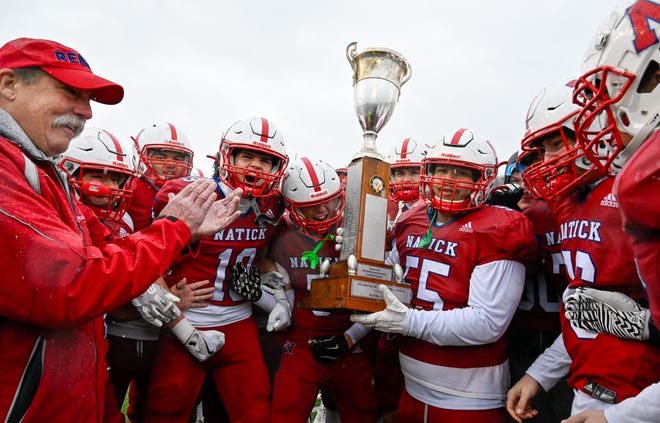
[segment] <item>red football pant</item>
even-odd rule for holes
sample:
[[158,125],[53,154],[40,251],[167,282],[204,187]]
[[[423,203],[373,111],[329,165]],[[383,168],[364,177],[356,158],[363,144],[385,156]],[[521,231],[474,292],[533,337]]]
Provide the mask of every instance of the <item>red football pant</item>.
[[508,416],[506,409],[502,408],[486,410],[457,410],[438,408],[429,405],[419,401],[411,396],[406,389],[402,389],[401,398],[399,404],[399,410],[397,423],[415,423],[448,422],[473,423],[506,423]]
[[305,422],[313,408],[320,385],[325,385],[335,401],[343,423],[361,423],[376,422],[377,418],[376,396],[373,381],[373,369],[364,351],[357,345],[334,363],[328,365],[320,364],[313,359],[307,341],[311,337],[323,334],[293,328],[289,333],[283,349],[283,354],[279,369],[275,376],[270,423]]
[[194,408],[206,374],[212,378],[232,422],[249,423],[263,423],[268,421],[270,387],[267,370],[263,359],[255,325],[252,317],[232,324],[213,328],[204,328],[222,331],[225,335],[226,342],[222,349],[207,361],[201,363],[194,358],[178,340],[169,334],[161,336],[152,372],[152,377],[148,392],[145,420],[151,423],[158,422],[187,422]]

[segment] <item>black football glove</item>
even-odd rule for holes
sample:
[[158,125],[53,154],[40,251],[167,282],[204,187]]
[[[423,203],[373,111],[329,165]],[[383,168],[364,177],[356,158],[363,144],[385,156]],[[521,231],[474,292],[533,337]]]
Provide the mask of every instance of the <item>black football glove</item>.
[[507,184],[502,186],[499,186],[492,190],[488,199],[488,204],[505,206],[514,210],[521,211],[517,204],[520,201],[524,194],[524,188],[515,184]]
[[249,301],[257,301],[261,298],[262,292],[260,278],[260,273],[256,266],[252,265],[249,270],[245,266],[242,262],[238,262],[232,267],[230,274],[230,290],[242,296]]
[[344,333],[334,335],[314,337],[308,340],[313,358],[318,362],[322,364],[330,364],[334,362],[350,349]]

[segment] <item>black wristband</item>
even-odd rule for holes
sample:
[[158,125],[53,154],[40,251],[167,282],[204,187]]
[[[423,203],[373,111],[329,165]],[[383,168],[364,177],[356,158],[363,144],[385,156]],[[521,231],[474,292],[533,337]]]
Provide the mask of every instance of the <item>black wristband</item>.
[[660,348],[660,333],[657,327],[654,323],[652,319],[650,319],[649,322],[649,344],[657,348]]

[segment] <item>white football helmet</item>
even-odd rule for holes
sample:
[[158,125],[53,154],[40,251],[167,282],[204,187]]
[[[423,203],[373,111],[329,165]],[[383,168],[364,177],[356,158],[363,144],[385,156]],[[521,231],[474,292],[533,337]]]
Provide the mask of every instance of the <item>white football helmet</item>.
[[[580,107],[572,103],[573,88],[576,83],[575,79],[543,88],[531,102],[526,118],[526,132],[521,144],[522,152],[532,153],[536,156],[545,159],[535,161],[522,172],[525,184],[535,197],[549,200],[562,193],[570,191],[592,178],[590,161],[586,159],[583,151],[575,140],[574,120],[579,111]],[[543,141],[556,136],[560,137],[563,145],[563,151],[555,157],[549,158],[544,158],[544,152]],[[530,158],[530,153],[524,156]]]
[[393,178],[395,170],[403,168],[420,168],[425,153],[424,148],[411,138],[406,138],[399,144],[395,145],[393,152],[386,158],[390,163],[390,193],[393,200],[409,203],[416,201],[420,198],[420,185],[419,181],[407,181],[395,182]]
[[[328,164],[320,160],[314,162],[304,157],[292,162],[286,171],[282,185],[285,205],[292,220],[316,239],[322,238],[330,232],[332,226],[340,220],[343,214],[344,206],[344,192],[341,188],[340,179],[335,170]],[[318,214],[312,219],[307,218],[301,209],[317,207]]]
[[[194,154],[187,136],[171,123],[164,122],[151,125],[141,130],[133,140],[134,144],[134,158],[136,162],[137,172],[151,181],[157,186],[162,186],[167,180],[190,175],[193,165]],[[180,153],[181,159],[166,159],[151,157],[154,153],[159,151]],[[167,168],[166,173],[158,172],[154,166]]]
[[[657,126],[660,121],[660,87],[648,85],[657,73],[660,63],[660,41],[657,34],[660,30],[660,3],[654,0],[625,0],[618,5],[607,20],[601,24],[584,57],[581,76],[574,91],[574,101],[583,107],[576,119],[576,136],[587,156],[602,173],[616,174],[627,160]],[[633,138],[627,145],[623,144],[619,131],[629,134]],[[592,130],[595,122],[603,129],[597,132]]]
[[[220,158],[220,176],[225,183],[233,189],[242,188],[244,197],[263,197],[271,194],[278,189],[288,161],[284,139],[282,135],[272,123],[264,118],[254,117],[235,122],[222,136],[219,148]],[[253,169],[236,166],[235,161],[236,153],[243,150],[247,150],[272,157],[273,161],[271,172],[267,173]]]
[[[131,158],[124,148],[114,135],[102,129],[94,128],[87,128],[78,136],[73,138],[68,148],[58,159],[58,167],[68,174],[69,182],[84,203],[94,210],[98,217],[105,220],[121,221],[133,192],[125,188],[134,174]],[[117,173],[120,177],[118,188],[110,188],[97,181],[84,182],[83,178],[86,172],[90,170]],[[102,207],[89,202],[87,196],[107,197],[106,206]]]
[[[483,206],[497,175],[498,162],[495,150],[489,141],[476,135],[473,131],[466,129],[460,129],[444,136],[439,143],[429,149],[422,161],[422,170],[421,179],[423,195],[430,206],[444,214],[451,215],[478,208]],[[443,177],[433,177],[437,165],[467,168],[473,173],[473,181],[465,181]],[[470,195],[461,200],[456,199],[457,189],[472,191]],[[451,193],[450,200],[434,195],[434,186],[442,193]]]

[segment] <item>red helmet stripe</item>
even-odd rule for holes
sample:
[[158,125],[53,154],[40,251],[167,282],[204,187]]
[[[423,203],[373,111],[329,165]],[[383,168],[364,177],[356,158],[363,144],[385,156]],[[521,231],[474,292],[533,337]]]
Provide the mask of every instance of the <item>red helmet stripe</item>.
[[321,188],[318,176],[315,171],[314,167],[309,159],[305,157],[304,156],[301,160],[306,168],[308,173],[310,176],[314,189],[315,193],[321,190]]
[[102,130],[105,134],[109,136],[109,137],[112,141],[115,147],[115,151],[117,151],[117,160],[119,161],[123,161],[123,158],[121,154],[123,154],[123,150],[120,143],[118,141],[113,134],[110,133],[104,130]]
[[463,134],[467,129],[463,128],[457,131],[452,138],[451,142],[449,143],[452,145],[458,145],[461,138]]
[[178,136],[176,128],[173,124],[169,123],[166,124],[169,126],[171,136],[171,140],[178,141]]
[[262,126],[261,131],[260,141],[267,143],[268,142],[269,128],[269,122],[265,118],[261,118],[261,122]]
[[405,138],[402,145],[401,155],[401,159],[405,159],[407,158],[409,142],[410,142],[411,138]]

